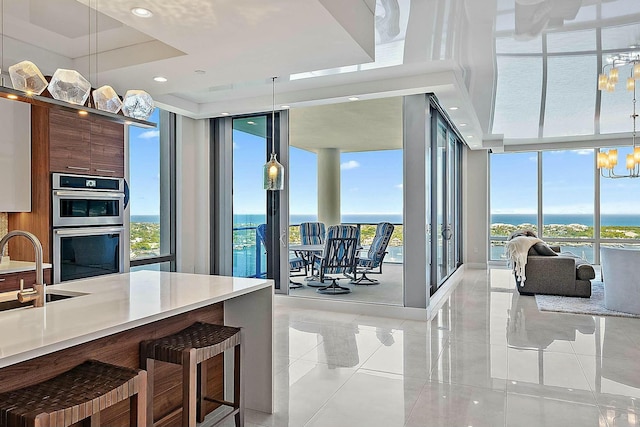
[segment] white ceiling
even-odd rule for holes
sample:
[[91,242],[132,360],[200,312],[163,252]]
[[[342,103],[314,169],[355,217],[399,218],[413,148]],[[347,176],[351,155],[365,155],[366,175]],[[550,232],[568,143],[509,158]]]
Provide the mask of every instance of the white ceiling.
[[346,103],[339,103],[290,109],[290,119],[289,142],[292,146],[314,152],[322,148],[340,148],[342,152],[361,151],[375,151],[395,149],[401,149],[403,145],[402,132],[402,97],[393,97]]
[[[496,66],[496,39],[511,40],[515,55],[526,52],[537,37],[579,29],[616,28],[625,23],[639,23],[637,0],[272,0],[4,0],[2,68],[28,58],[49,75],[57,68],[76,68],[96,86],[109,83],[121,94],[132,88],[145,89],[162,107],[196,118],[271,110],[271,76],[279,76],[276,86],[277,105],[291,104],[293,114],[303,114],[307,107],[345,102],[347,97],[357,95],[362,101],[433,91],[445,107],[460,107],[449,113],[455,123],[468,125],[460,129],[471,147],[497,145],[503,136],[492,134],[496,89],[500,81]],[[633,34],[623,29],[608,39],[620,50]],[[150,19],[139,18],[130,13],[132,7],[146,7],[154,13]],[[562,41],[569,51],[582,40],[569,36]],[[375,110],[363,112],[361,120],[376,117]],[[154,83],[153,76],[166,76],[167,83]],[[523,111],[529,106],[514,104],[511,111]],[[521,82],[521,89],[530,87],[525,77]]]

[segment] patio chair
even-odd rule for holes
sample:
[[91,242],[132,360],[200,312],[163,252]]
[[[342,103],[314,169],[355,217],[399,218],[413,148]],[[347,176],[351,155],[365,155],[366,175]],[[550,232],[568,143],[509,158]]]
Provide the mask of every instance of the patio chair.
[[[289,258],[289,264],[290,272],[302,272],[304,269],[304,273],[295,276],[307,276],[307,266],[303,259],[296,257],[293,258]],[[256,235],[264,247],[267,248],[267,224],[259,224],[256,229]],[[296,289],[304,286],[300,283],[294,282],[289,278],[289,287],[292,289]]]
[[[300,237],[302,245],[317,245],[324,244],[325,240],[325,224],[321,222],[302,222],[300,225]],[[296,256],[301,257],[312,270],[311,272],[313,276],[313,255],[321,255],[321,252],[314,252],[310,253],[296,253]]]
[[[350,282],[357,285],[364,284],[368,285],[379,284],[380,281],[367,277],[367,274],[382,274],[382,267],[384,258],[387,253],[387,247],[394,230],[394,225],[387,222],[382,222],[377,225],[375,235],[366,256],[358,256],[356,263],[356,271],[354,275],[354,279]],[[357,273],[361,273],[361,277],[357,279]],[[373,270],[378,269],[377,272]]]
[[324,283],[325,278],[331,279],[332,283],[328,286],[321,287],[317,291],[318,293],[329,294],[344,294],[352,291],[348,288],[339,286],[337,282],[338,278],[326,276],[329,274],[337,274],[339,273],[354,274],[358,237],[358,230],[356,226],[339,225],[329,226],[326,238],[325,246],[322,255],[313,254],[313,261],[314,269],[318,271],[320,282]]

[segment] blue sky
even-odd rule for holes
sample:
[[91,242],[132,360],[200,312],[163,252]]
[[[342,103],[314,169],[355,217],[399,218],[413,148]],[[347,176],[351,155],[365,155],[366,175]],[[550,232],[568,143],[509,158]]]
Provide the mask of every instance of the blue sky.
[[[594,214],[594,154],[593,150],[565,150],[543,152],[543,214]],[[499,154],[491,155],[491,211],[495,214],[531,214],[537,212],[537,153],[533,152]],[[601,179],[601,213],[606,214],[640,214],[640,179]],[[626,154],[632,152],[629,147],[619,148],[619,165],[616,169],[618,173],[625,173],[624,164]]]
[[[130,189],[130,209],[131,215],[159,215],[160,209],[160,194],[159,190],[160,162],[159,128],[149,129],[129,126],[130,173],[129,185]],[[155,123],[159,123],[159,109],[156,108],[148,120]]]
[[[372,152],[346,153],[341,154],[341,214],[374,214],[379,213],[402,214],[402,149]],[[262,187],[262,169],[267,157],[264,138],[258,137],[242,132],[234,131],[234,214],[249,214],[264,213],[266,196]],[[290,153],[289,187],[290,191],[290,215],[317,215],[317,154],[291,146]]]

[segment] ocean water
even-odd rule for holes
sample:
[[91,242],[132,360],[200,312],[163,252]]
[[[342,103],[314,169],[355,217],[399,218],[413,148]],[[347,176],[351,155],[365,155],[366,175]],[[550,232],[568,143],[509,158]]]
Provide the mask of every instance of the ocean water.
[[139,223],[159,223],[160,221],[160,216],[158,215],[131,215],[130,222]]
[[[341,216],[341,223],[348,223],[375,224],[381,222],[390,222],[394,224],[402,224],[402,214],[347,214]],[[234,225],[255,225],[267,222],[265,214],[234,214]],[[297,225],[303,222],[312,222],[318,220],[317,215],[305,215],[295,214],[290,216],[290,225]]]
[[[543,220],[545,224],[581,224],[589,226],[593,226],[594,216],[581,214],[548,214],[543,216]],[[518,225],[527,223],[530,224],[537,224],[537,216],[534,214],[491,214],[491,224],[500,223]],[[601,225],[610,226],[618,225],[621,226],[640,226],[640,215],[626,214],[601,214]]]

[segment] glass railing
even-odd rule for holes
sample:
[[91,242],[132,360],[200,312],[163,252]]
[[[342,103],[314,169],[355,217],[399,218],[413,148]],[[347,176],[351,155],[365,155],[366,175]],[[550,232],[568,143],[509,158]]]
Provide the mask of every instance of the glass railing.
[[266,274],[266,251],[256,235],[257,225],[245,225],[233,228],[233,277],[264,277]]
[[[256,235],[257,225],[244,225],[233,228],[233,277],[266,277],[266,251]],[[403,224],[394,224],[395,228],[388,246],[384,262],[400,264],[403,262]],[[366,251],[370,246],[375,235],[377,224],[353,223],[344,223],[357,226],[360,231],[360,244]],[[289,245],[300,244],[299,224],[292,224],[289,228]]]

